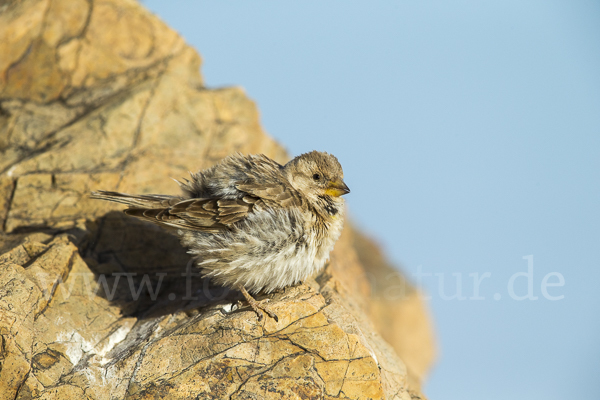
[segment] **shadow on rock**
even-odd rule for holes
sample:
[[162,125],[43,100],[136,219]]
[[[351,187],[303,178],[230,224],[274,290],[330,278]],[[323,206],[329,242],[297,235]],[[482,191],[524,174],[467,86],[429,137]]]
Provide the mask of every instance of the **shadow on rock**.
[[120,307],[124,315],[135,316],[139,318],[153,318],[183,310],[192,313],[203,307],[220,304],[230,304],[241,298],[238,292],[230,289],[212,285],[208,279],[201,279],[199,272],[193,265],[193,260],[181,245],[176,230],[168,231],[153,224],[141,221],[118,212],[110,212],[90,225],[92,236],[84,251],[87,263],[96,276],[97,286],[97,295],[102,296]]

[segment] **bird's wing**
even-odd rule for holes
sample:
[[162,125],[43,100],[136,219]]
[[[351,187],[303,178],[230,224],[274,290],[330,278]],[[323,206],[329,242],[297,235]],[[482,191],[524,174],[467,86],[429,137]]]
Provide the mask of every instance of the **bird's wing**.
[[250,196],[246,196],[241,199],[189,199],[181,201],[171,207],[154,209],[134,208],[131,207],[125,211],[126,214],[134,216],[160,224],[184,229],[197,230],[211,232],[216,232],[230,228],[233,224],[246,218],[248,214],[252,212],[254,204],[259,200]]
[[[129,206],[124,212],[128,215],[134,216],[160,225],[182,229],[196,230],[214,233],[231,228],[233,224],[243,220],[252,213],[261,211],[268,207],[275,208],[295,205],[296,195],[288,192],[283,188],[251,186],[241,185],[249,191],[239,188],[242,193],[241,198],[233,199],[218,198],[206,199],[199,198],[185,199],[178,197],[158,195],[132,195],[116,192],[101,191],[92,193],[92,197],[121,203]],[[252,194],[248,191],[261,192],[265,197]]]
[[93,198],[107,200],[124,204],[130,207],[123,211],[128,215],[134,216],[160,225],[183,229],[198,230],[210,232],[217,232],[230,228],[232,224],[245,218],[261,200],[257,197],[246,195],[238,199],[200,199],[196,198],[184,199],[177,197],[157,195],[131,195],[117,192],[99,191],[91,193]]

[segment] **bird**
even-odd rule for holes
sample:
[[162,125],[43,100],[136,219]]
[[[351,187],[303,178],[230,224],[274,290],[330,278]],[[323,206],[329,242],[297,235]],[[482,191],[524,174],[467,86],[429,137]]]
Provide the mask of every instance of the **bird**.
[[213,166],[190,175],[190,179],[175,180],[183,190],[180,196],[146,194],[134,195],[111,191],[96,191],[91,193],[92,198],[127,204],[126,214],[169,228],[176,228],[182,244],[194,258],[201,275],[220,285],[239,290],[261,321],[263,312],[278,321],[277,315],[265,304],[268,300],[258,301],[252,296],[261,292],[267,294],[302,282],[323,268],[343,228],[345,208],[342,196],[351,192],[345,182],[342,168],[337,158],[325,152],[313,151],[299,155],[283,165],[262,154],[252,155],[232,154]]

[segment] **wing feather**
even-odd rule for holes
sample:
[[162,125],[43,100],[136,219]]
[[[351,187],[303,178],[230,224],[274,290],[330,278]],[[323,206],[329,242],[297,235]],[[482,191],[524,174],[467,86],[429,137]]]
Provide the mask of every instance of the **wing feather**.
[[[229,189],[220,192],[206,186],[206,182],[221,182],[220,170],[213,168],[191,176],[194,181],[181,184],[192,198],[160,195],[130,195],[118,192],[104,191],[93,192],[91,197],[125,204],[129,207],[124,213],[161,225],[183,229],[217,232],[232,228],[234,224],[243,220],[251,214],[269,208],[285,208],[303,205],[302,196],[290,186],[280,172],[280,165],[265,157],[251,157],[244,159],[240,155],[229,159],[222,167],[224,171],[230,172],[230,176],[237,176],[238,180],[226,185]],[[249,165],[245,168],[234,173],[233,165],[243,161]]]
[[273,202],[282,207],[302,206],[302,197],[297,191],[288,185],[274,182],[261,183],[255,182],[246,182],[235,185],[237,189],[254,197],[268,201]]

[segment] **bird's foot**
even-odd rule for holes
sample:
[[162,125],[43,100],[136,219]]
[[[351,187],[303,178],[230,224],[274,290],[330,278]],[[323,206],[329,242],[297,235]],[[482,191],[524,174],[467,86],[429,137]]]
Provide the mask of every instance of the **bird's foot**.
[[262,311],[268,315],[272,318],[278,323],[278,318],[276,314],[267,307],[265,303],[266,303],[270,300],[268,299],[262,301],[258,301],[253,298],[247,291],[241,284],[238,288],[254,311],[257,313],[259,322],[263,318]]

